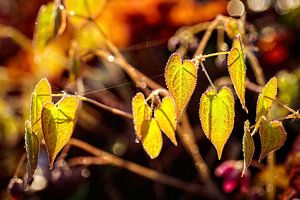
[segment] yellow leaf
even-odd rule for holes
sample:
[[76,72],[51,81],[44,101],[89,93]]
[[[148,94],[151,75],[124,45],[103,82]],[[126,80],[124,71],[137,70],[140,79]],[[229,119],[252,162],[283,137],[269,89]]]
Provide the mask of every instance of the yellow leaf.
[[36,20],[36,24],[33,39],[33,45],[36,50],[39,51],[43,50],[48,43],[53,37],[55,34],[55,22],[54,5],[53,3],[49,3],[46,5],[42,5],[39,10],[37,19]]
[[275,77],[271,78],[267,84],[266,84],[258,98],[256,110],[256,124],[259,124],[262,116],[266,116],[268,113],[273,103],[273,100],[266,98],[265,96],[269,97],[273,99],[276,99],[277,89],[277,78]]
[[204,132],[207,137],[213,144],[217,150],[218,157],[220,160],[222,153],[223,149],[232,131],[234,123],[234,99],[231,91],[228,87],[223,87],[218,93],[214,90],[207,90],[202,96],[200,102],[200,108],[199,112],[200,116],[201,124]]
[[246,81],[246,68],[244,55],[243,51],[243,47],[242,45],[240,36],[238,34],[238,37],[233,40],[233,45],[231,50],[228,56],[228,68],[231,80],[232,80],[236,93],[239,98],[241,103],[244,110],[248,113],[248,110],[245,103],[245,93],[246,89],[245,85]]
[[27,121],[25,123],[25,145],[27,157],[27,169],[29,181],[31,179],[34,173],[37,166],[39,150],[40,146],[39,140],[37,136],[32,132],[30,127],[30,123],[31,122]]
[[162,102],[154,111],[154,115],[157,122],[160,128],[172,142],[175,145],[177,145],[177,143],[175,135],[176,124],[175,109],[175,105],[172,98],[170,97],[165,97],[162,101]]
[[251,135],[249,125],[250,127],[250,123],[247,119],[244,124],[244,132],[242,146],[244,159],[244,163],[242,175],[243,176],[245,172],[251,163],[254,153],[254,143],[253,139]]
[[57,155],[67,143],[71,137],[75,125],[77,109],[78,107],[78,102],[76,96],[68,96],[62,98],[57,104],[49,103],[45,104],[42,110],[42,116],[41,114],[43,135],[45,140],[46,145],[50,164],[50,168],[52,168],[55,159]]
[[261,147],[261,153],[259,157],[259,161],[260,161],[269,153],[280,148],[281,148],[285,141],[287,136],[286,132],[281,122],[279,121],[269,121],[263,116],[261,119],[261,123],[259,131],[262,149]]
[[181,57],[178,53],[174,53],[170,57],[166,66],[165,73],[166,83],[169,90],[175,102],[176,108],[176,117],[179,121],[181,115],[194,91],[196,85],[197,77],[197,71],[196,67],[192,61],[188,60],[186,60],[182,63]]
[[[65,0],[65,5],[67,10],[72,17],[70,19],[71,23],[76,26],[79,26],[85,22],[86,22],[89,17],[94,18],[98,16],[103,9],[106,3],[106,0]],[[83,19],[84,16],[87,19]]]
[[159,154],[162,148],[162,135],[158,125],[155,119],[153,117],[150,122],[144,132],[142,132],[142,144],[144,149],[150,157],[152,159],[156,158]]
[[232,38],[236,37],[237,34],[238,36],[239,32],[239,23],[237,19],[232,18],[231,17],[225,25],[225,30],[227,34],[230,38]]
[[39,141],[41,141],[43,136],[42,134],[41,123],[41,114],[43,106],[46,103],[51,103],[52,99],[51,94],[51,87],[47,79],[45,78],[44,78],[39,81],[35,87],[34,91],[32,93],[31,98],[31,102],[30,119],[32,132],[38,136]]
[[141,93],[137,93],[135,97],[133,97],[132,101],[133,119],[137,139],[141,140],[142,134],[142,132],[145,132],[148,126],[152,116],[152,111],[145,101],[144,95]]

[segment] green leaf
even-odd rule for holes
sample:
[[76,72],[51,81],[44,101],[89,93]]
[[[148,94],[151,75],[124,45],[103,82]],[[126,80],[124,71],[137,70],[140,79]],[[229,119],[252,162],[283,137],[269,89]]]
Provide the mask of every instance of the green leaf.
[[254,150],[255,148],[253,139],[251,135],[249,125],[250,127],[250,123],[247,119],[244,124],[244,132],[242,146],[244,159],[244,163],[242,175],[242,177],[251,163],[254,154]]
[[69,18],[71,23],[76,26],[79,26],[86,22],[89,17],[93,18],[97,17],[104,8],[105,4],[106,4],[106,0],[64,0],[66,8],[71,16],[73,17]]
[[42,136],[41,119],[41,114],[43,106],[46,103],[51,103],[52,99],[51,94],[51,87],[47,79],[43,78],[37,83],[33,92],[32,93],[31,98],[31,102],[30,119],[32,132],[37,135],[40,142],[41,142],[43,135]]
[[267,84],[266,84],[258,98],[256,110],[256,124],[259,124],[262,116],[266,116],[268,113],[273,103],[273,100],[266,98],[265,96],[269,97],[273,99],[276,99],[277,89],[277,78],[275,77],[271,78]]
[[54,4],[52,3],[48,3],[47,5],[43,5],[41,6],[37,16],[35,30],[33,38],[33,43],[35,50],[39,51],[43,50],[50,40],[54,37],[55,33],[55,23]]
[[146,131],[142,132],[142,144],[144,149],[150,157],[152,159],[156,158],[159,154],[161,152],[162,146],[162,135],[160,130],[158,124],[154,118],[152,118],[150,122],[151,123],[147,123],[148,127],[144,129]]
[[236,93],[239,98],[241,103],[244,110],[248,113],[248,110],[245,103],[246,80],[246,68],[244,55],[243,51],[243,47],[242,45],[240,36],[238,34],[238,37],[233,40],[233,45],[231,50],[228,56],[228,68],[231,80],[232,80]]
[[31,122],[27,121],[25,123],[25,145],[27,157],[27,167],[28,179],[30,180],[32,177],[36,169],[38,160],[38,157],[40,146],[39,140],[37,136],[31,131],[30,123]]
[[261,123],[259,131],[261,143],[261,153],[259,157],[259,162],[269,153],[280,148],[281,148],[285,141],[287,136],[287,134],[281,122],[279,121],[269,121],[263,116],[261,119]]
[[55,159],[57,155],[67,143],[71,137],[75,125],[77,109],[78,107],[78,102],[76,96],[66,96],[61,99],[57,104],[49,103],[45,104],[42,110],[42,115],[41,113],[43,135],[45,140],[46,145],[50,164],[50,168],[52,168]]
[[162,102],[154,111],[154,115],[157,122],[160,128],[165,134],[172,142],[175,145],[177,145],[176,136],[175,137],[176,122],[175,109],[175,105],[173,99],[170,97],[167,97],[163,98]]
[[222,153],[223,149],[232,131],[234,124],[234,99],[231,91],[228,87],[223,87],[218,93],[214,90],[207,90],[202,96],[200,100],[200,109],[199,111],[201,123],[203,130],[208,139],[212,142],[215,147],[217,151],[218,157],[220,160]]
[[146,102],[143,94],[142,93],[137,93],[134,98],[133,96],[132,102],[133,118],[134,126],[135,130],[137,139],[141,140],[142,136],[142,133],[147,131],[146,129],[148,128],[152,115],[152,111],[151,109]]
[[166,83],[169,90],[175,102],[176,108],[176,117],[179,121],[181,115],[184,110],[194,91],[196,85],[197,77],[197,71],[196,67],[192,61],[190,60],[186,60],[182,63],[181,57],[178,53],[174,53],[170,57],[166,66],[165,73]]

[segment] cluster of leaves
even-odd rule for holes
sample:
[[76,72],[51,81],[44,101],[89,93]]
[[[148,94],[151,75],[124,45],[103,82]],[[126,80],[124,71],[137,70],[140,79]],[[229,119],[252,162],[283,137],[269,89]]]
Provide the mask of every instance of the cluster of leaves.
[[[197,71],[199,62],[203,62],[201,57],[191,60],[182,60],[179,54],[175,53],[170,57],[165,69],[166,84],[169,90],[169,94],[163,99],[162,104],[159,100],[158,105],[154,110],[154,118],[152,118],[153,109],[147,103],[148,98],[145,100],[144,96],[140,93],[135,96],[132,101],[135,128],[137,137],[141,141],[144,148],[151,158],[157,157],[162,147],[162,142],[160,129],[169,137],[174,144],[176,140],[174,133],[177,121],[180,121],[180,118],[194,91],[197,80]],[[250,164],[252,160],[254,152],[254,145],[253,136],[258,130],[260,135],[261,145],[261,152],[259,158],[259,162],[269,153],[280,148],[284,143],[286,139],[286,133],[281,122],[273,120],[268,115],[274,101],[276,101],[277,87],[277,78],[273,77],[265,86],[258,98],[256,110],[256,121],[253,127],[250,127],[250,123],[247,119],[244,126],[243,146],[244,158],[244,172]],[[217,90],[213,84],[211,89],[209,89],[203,93],[200,102],[199,116],[203,130],[206,136],[216,148],[219,160],[221,158],[223,149],[233,130],[235,113],[234,108],[234,98],[231,89],[224,86]],[[230,77],[236,93],[244,110],[248,113],[245,100],[246,82],[246,68],[244,52],[241,36],[238,34],[233,37],[232,47],[228,55],[228,69]],[[229,34],[236,34],[236,30],[230,20],[227,27]],[[162,109],[163,118],[157,118],[157,112]],[[167,130],[164,126],[171,127]],[[155,104],[152,100],[151,105]],[[253,128],[252,133],[250,128]]]
[[78,102],[77,97],[72,95],[64,95],[59,101],[54,104],[52,101],[51,87],[47,79],[42,79],[37,84],[31,96],[31,102],[30,121],[25,121],[25,143],[27,155],[28,177],[31,178],[37,166],[38,156],[41,143],[44,142],[47,149],[50,167],[51,169],[57,155],[70,139],[75,125]]

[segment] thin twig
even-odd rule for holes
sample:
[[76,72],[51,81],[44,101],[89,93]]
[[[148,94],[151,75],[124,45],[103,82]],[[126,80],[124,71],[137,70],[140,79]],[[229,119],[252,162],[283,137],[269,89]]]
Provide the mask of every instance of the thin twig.
[[247,59],[248,57],[251,66],[254,73],[254,75],[258,84],[261,85],[265,85],[265,79],[264,74],[262,68],[259,63],[257,58],[253,53],[252,51],[246,48],[245,48]]
[[207,78],[211,86],[215,91],[216,89],[216,88],[211,79],[203,63],[204,62],[200,62],[200,63],[202,70]]

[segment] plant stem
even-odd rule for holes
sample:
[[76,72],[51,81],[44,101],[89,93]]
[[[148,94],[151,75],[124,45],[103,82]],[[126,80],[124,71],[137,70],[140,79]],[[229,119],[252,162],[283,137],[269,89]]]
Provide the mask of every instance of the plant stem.
[[245,49],[247,58],[248,58],[253,71],[257,82],[260,85],[265,85],[265,79],[262,68],[259,63],[257,58],[253,53],[252,51],[246,48]]
[[283,103],[278,100],[271,97],[267,96],[264,95],[264,97],[271,100],[275,102],[287,110],[295,115],[299,115],[299,113],[285,104]]
[[267,157],[267,167],[270,174],[269,175],[267,179],[266,189],[267,199],[270,200],[274,200],[275,198],[276,190],[274,178],[274,169],[276,161],[275,160],[275,152],[270,152]]
[[204,62],[200,62],[200,63],[202,70],[207,78],[210,84],[215,91],[216,89],[216,88],[211,79],[203,63]]
[[82,141],[77,139],[71,138],[68,144],[75,146],[84,150],[98,157],[84,157],[74,158],[68,161],[72,166],[79,164],[85,165],[96,164],[112,164],[119,167],[126,169],[134,173],[154,181],[156,181],[170,186],[190,192],[206,196],[208,192],[204,188],[199,185],[192,183],[186,182],[170,176],[164,174],[143,166],[137,164],[130,161],[124,160],[114,155],[86,143]]

